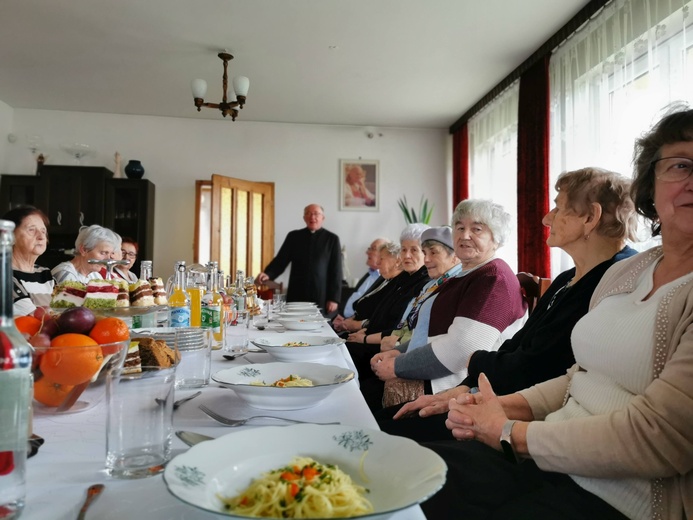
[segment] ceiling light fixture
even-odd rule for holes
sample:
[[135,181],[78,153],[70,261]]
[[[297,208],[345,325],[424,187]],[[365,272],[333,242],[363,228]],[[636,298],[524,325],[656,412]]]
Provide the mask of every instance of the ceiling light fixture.
[[223,95],[221,103],[214,103],[204,102],[204,98],[207,90],[207,82],[202,79],[194,79],[191,83],[191,87],[194,99],[194,103],[199,113],[202,107],[215,108],[220,110],[223,116],[231,115],[233,122],[238,115],[238,111],[236,107],[242,109],[245,103],[249,87],[249,78],[242,76],[238,76],[233,79],[233,91],[235,94],[231,100],[227,100],[227,93],[228,81],[227,70],[228,62],[233,59],[232,55],[226,51],[218,53],[218,57],[223,61],[224,72],[222,77],[223,83]]

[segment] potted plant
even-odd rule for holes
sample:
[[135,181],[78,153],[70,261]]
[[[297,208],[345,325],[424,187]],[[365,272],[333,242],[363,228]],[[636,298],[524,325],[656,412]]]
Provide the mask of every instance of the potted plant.
[[406,198],[406,196],[404,196],[397,201],[407,224],[416,223],[420,223],[429,224],[432,215],[433,205],[429,206],[428,201],[422,195],[421,197],[418,214],[413,207],[410,208]]

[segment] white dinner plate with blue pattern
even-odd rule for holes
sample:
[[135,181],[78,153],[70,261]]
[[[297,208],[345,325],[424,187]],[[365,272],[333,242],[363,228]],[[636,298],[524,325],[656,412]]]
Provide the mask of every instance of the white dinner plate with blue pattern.
[[222,498],[230,498],[243,492],[253,480],[265,472],[288,466],[296,455],[310,457],[323,464],[335,465],[348,474],[355,483],[369,489],[366,497],[373,505],[374,512],[358,518],[386,518],[395,512],[422,502],[437,492],[445,483],[447,467],[442,458],[434,452],[407,438],[390,435],[380,431],[346,425],[325,425],[303,424],[290,426],[255,428],[231,433],[214,440],[197,444],[168,463],[163,476],[169,492],[177,498],[200,509],[219,514],[227,514],[234,518],[245,518],[226,511]]
[[[211,376],[214,381],[233,390],[244,401],[250,406],[266,410],[292,410],[309,408],[316,405],[327,397],[336,389],[354,379],[354,372],[342,367],[312,363],[294,363],[272,362],[262,364],[240,365],[221,370]],[[279,387],[271,385],[281,379],[287,378],[292,375],[312,381],[312,386],[301,386]]]

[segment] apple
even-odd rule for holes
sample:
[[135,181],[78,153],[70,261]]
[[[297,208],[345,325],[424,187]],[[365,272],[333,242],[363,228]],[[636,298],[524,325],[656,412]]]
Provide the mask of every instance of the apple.
[[83,307],[76,307],[65,310],[58,318],[57,323],[61,333],[75,333],[88,335],[95,323],[95,315],[90,309]]

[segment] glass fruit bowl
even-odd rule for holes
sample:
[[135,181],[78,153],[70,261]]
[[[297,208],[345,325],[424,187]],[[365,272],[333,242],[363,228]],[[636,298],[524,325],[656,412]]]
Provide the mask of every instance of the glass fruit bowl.
[[34,413],[38,415],[47,415],[82,412],[91,409],[104,398],[106,387],[105,382],[106,376],[111,370],[122,367],[128,351],[130,340],[104,344],[90,344],[82,334],[64,334],[69,337],[58,345],[34,347],[34,354],[32,368],[34,380]]

